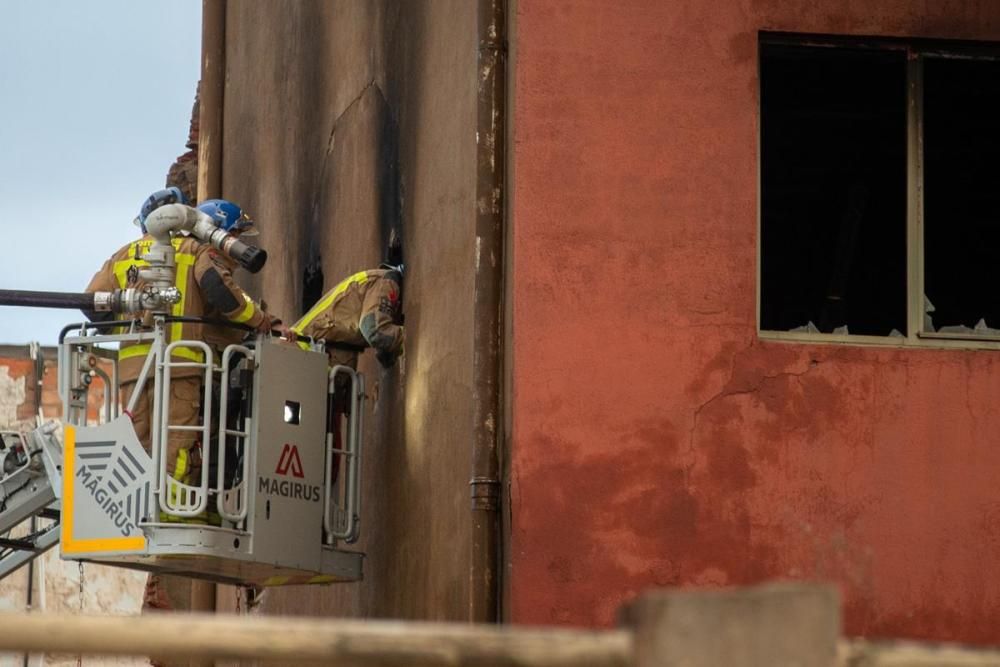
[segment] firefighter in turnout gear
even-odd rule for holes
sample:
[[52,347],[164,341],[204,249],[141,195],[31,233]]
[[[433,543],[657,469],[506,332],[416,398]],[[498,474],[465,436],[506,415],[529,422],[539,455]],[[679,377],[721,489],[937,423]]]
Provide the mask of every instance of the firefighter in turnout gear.
[[[182,296],[170,311],[173,316],[199,317],[226,320],[269,332],[274,320],[233,281],[234,261],[192,237],[181,236],[173,239],[176,267],[175,283]],[[92,292],[143,286],[138,276],[140,267],[149,265],[142,258],[153,243],[144,226],[145,219],[155,209],[167,204],[187,202],[179,188],[170,187],[152,194],[145,202],[135,222],[143,230],[143,237],[121,248],[96,273],[86,290]],[[150,347],[147,343],[122,343],[119,353],[119,377],[122,405],[126,406],[134,390],[144,392],[130,416],[140,442],[147,452],[151,450],[152,380],[137,388],[137,380]],[[201,369],[178,367],[172,371],[168,424],[198,426],[202,415]],[[166,445],[168,477],[185,483],[199,479],[201,466],[197,431],[172,431]],[[185,577],[151,574],[147,578],[143,600],[143,611],[190,610],[190,585]],[[166,342],[178,340],[202,340],[217,349],[241,339],[243,334],[237,329],[194,323],[169,323]],[[222,200],[208,200],[197,207],[223,229],[234,234],[253,234],[252,222],[236,204]],[[196,348],[176,347],[170,357],[175,361],[204,361],[203,353]],[[100,319],[96,313],[86,313],[91,320]],[[208,522],[207,517],[192,519],[197,523]],[[153,661],[154,665],[175,664]]]
[[[180,236],[172,240],[176,253],[176,284],[182,299],[170,309],[173,316],[214,318],[247,325],[262,331],[270,331],[273,319],[236,284],[232,276],[236,263],[210,246],[190,237]],[[142,258],[153,243],[152,237],[146,235],[115,252],[94,276],[86,290],[91,292],[140,287],[139,268],[149,265]],[[173,425],[198,425],[201,417],[201,369],[194,367],[178,367],[172,371],[169,423]],[[196,478],[198,463],[192,449],[199,437],[196,431],[175,431],[170,434],[167,446],[167,472],[172,478],[185,482]],[[150,379],[144,388],[135,386],[150,347],[149,343],[122,343],[119,354],[119,374],[123,405],[127,405],[133,391],[143,391],[152,385]],[[175,322],[167,325],[167,342],[184,339],[204,341],[219,349],[226,344],[239,341],[242,336],[237,329],[204,324]],[[252,223],[235,204],[221,200],[208,200],[197,207],[213,218],[217,225],[233,234],[250,230]],[[149,452],[152,392],[147,390],[130,415],[140,442]],[[184,203],[184,197],[177,188],[168,188],[152,195],[145,203],[136,222],[141,226],[147,215],[160,206],[169,203]],[[180,362],[204,362],[204,356],[198,348],[177,346],[172,353],[172,360]],[[87,313],[93,321],[98,314]]]
[[[345,279],[328,292],[297,322],[291,328],[291,338],[301,335],[326,342],[329,366],[344,365],[356,369],[359,351],[368,346],[376,350],[376,358],[383,367],[391,367],[403,351],[404,339],[401,310],[401,292],[403,265],[383,264],[380,268],[358,272]],[[341,415],[348,412],[347,386],[338,386],[333,400],[328,406],[328,430],[333,433],[335,449],[341,449]],[[340,461],[338,457],[333,460],[331,473],[334,480],[338,478]],[[299,342],[304,349],[310,349],[307,343]],[[335,347],[339,342],[344,348]]]
[[[358,272],[345,279],[324,295],[291,329],[294,334],[308,336],[316,340],[324,340],[328,345],[327,350],[330,366],[341,364],[356,368],[358,352],[347,349],[338,349],[328,344],[342,343],[348,346],[371,347],[376,351],[376,358],[383,367],[391,367],[403,351],[404,339],[401,311],[401,290],[403,266],[383,264],[380,268]],[[308,345],[300,343],[307,350]]]

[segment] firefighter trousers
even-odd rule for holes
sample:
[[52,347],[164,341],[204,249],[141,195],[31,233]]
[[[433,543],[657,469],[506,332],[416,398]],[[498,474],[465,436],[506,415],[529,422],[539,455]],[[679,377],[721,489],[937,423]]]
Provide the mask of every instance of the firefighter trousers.
[[[166,575],[148,574],[143,599],[142,612],[159,611],[190,611],[191,580],[185,577]],[[171,378],[171,392],[168,423],[174,425],[198,425],[201,420],[201,377]],[[173,478],[177,472],[182,482],[185,477],[194,482],[191,474],[200,472],[192,464],[192,450],[198,439],[197,432],[182,431],[169,434],[167,448],[167,474]],[[147,452],[151,452],[151,426],[153,402],[152,389],[153,384],[150,380],[139,390],[143,392],[131,415],[134,428],[141,444]],[[132,394],[136,389],[136,382],[121,386],[122,405],[126,407]],[[152,663],[167,665],[166,661]]]
[[[198,425],[201,421],[201,378],[197,376],[171,379],[168,423],[172,425]],[[199,439],[199,433],[194,431],[176,431],[169,434],[167,446],[167,474],[183,482],[187,480],[196,481],[192,473],[200,471],[192,449]],[[139,399],[131,415],[133,425],[140,442],[147,453],[151,453],[151,437],[150,433],[153,407],[152,382],[148,381],[141,390],[143,394]],[[135,381],[121,386],[122,405],[126,406],[136,386]]]

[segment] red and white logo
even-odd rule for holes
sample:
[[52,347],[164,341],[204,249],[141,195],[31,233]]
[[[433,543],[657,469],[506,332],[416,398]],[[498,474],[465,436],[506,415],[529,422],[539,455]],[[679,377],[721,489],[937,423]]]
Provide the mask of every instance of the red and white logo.
[[304,473],[302,463],[296,446],[286,443],[283,448],[274,474],[283,475],[289,475],[289,471],[292,476],[299,478],[304,478]]

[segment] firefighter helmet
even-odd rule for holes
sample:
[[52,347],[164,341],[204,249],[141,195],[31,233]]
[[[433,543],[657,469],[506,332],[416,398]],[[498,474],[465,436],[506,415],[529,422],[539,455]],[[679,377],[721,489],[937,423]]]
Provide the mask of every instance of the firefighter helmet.
[[145,220],[152,212],[163,205],[176,203],[187,204],[187,200],[182,191],[177,186],[169,186],[169,187],[156,191],[149,196],[142,204],[139,215],[132,222],[141,228],[143,233],[146,234]]
[[242,233],[245,237],[256,233],[252,219],[242,210],[240,206],[230,201],[222,199],[212,199],[201,202],[196,208],[209,216],[221,230],[231,233]]

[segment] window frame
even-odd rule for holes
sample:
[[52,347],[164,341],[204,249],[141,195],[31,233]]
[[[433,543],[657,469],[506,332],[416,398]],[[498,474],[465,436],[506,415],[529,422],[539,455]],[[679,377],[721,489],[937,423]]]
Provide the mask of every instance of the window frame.
[[[933,332],[923,331],[925,285],[924,281],[923,114],[923,64],[926,57],[972,60],[1000,60],[1000,44],[974,41],[891,38],[846,37],[762,31],[758,35],[757,80],[757,161],[756,330],[758,339],[785,342],[896,347],[979,349],[1000,349],[1000,336]],[[907,333],[904,337],[781,331],[761,328],[762,245],[762,142],[761,69],[760,47],[766,45],[797,46],[837,49],[901,50],[906,56],[907,129],[906,297]]]

